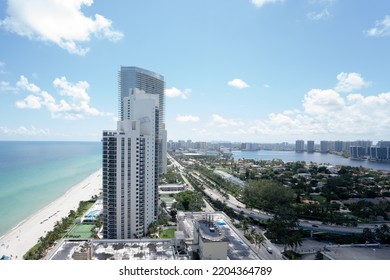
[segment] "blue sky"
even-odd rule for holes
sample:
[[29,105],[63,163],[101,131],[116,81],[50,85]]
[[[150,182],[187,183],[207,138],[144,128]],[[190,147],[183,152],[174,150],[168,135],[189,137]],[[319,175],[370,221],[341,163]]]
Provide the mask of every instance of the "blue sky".
[[293,142],[297,139],[311,140],[390,140],[390,55],[390,3],[386,0],[367,1],[361,0],[165,0],[110,0],[69,0],[65,1],[45,0],[0,0],[0,140],[100,140],[102,129],[116,129],[117,105],[117,73],[121,65],[141,67],[164,75],[166,83],[166,124],[170,140],[265,142]]

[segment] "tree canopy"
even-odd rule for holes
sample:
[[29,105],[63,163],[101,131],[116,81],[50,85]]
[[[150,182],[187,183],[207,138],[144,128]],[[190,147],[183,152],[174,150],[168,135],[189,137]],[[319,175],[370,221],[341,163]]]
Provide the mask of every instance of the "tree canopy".
[[243,193],[243,198],[246,204],[250,207],[256,208],[260,209],[273,210],[278,207],[288,205],[294,200],[294,194],[292,190],[286,188],[279,183],[271,180],[251,180],[246,183]]
[[189,211],[195,212],[198,211],[202,211],[202,209],[205,205],[201,193],[188,190],[185,190],[185,191],[178,193],[175,197],[176,202],[172,205],[172,207],[178,209],[176,210]]

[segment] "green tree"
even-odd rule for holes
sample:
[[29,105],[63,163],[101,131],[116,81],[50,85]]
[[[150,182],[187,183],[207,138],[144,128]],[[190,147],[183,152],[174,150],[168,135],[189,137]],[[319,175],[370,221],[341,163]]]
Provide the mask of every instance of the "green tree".
[[265,241],[266,240],[264,235],[260,233],[255,233],[253,234],[254,238],[254,242],[256,246],[260,247]]
[[175,209],[171,209],[170,213],[171,217],[171,220],[174,222],[176,222],[177,218],[177,210]]
[[297,216],[295,212],[292,208],[284,207],[278,208],[278,209],[273,218],[269,223],[268,228],[268,232],[271,237],[278,240],[284,244],[284,250],[286,251],[288,246],[294,250],[302,244],[302,232],[298,229],[299,223]]
[[319,251],[317,251],[315,256],[315,260],[323,260],[324,258],[323,254]]
[[375,234],[376,232],[376,237],[380,243],[385,244],[389,244],[390,242],[390,227],[386,224],[384,224],[377,228]]
[[363,237],[366,241],[367,242],[369,242],[374,239],[375,235],[371,230],[372,229],[366,228],[364,228],[363,231],[362,235]]
[[189,190],[185,190],[185,191],[178,193],[175,197],[176,201],[172,206],[172,207],[178,209],[176,210],[191,211],[195,212],[198,211],[202,211],[202,209],[205,205],[202,194],[198,192],[194,192]]
[[153,222],[149,225],[148,230],[148,234],[150,235],[154,234],[158,232],[158,224],[156,220],[155,222]]
[[269,210],[273,210],[277,207],[284,206],[288,205],[293,202],[294,198],[294,192],[290,189],[285,187],[279,183],[275,181],[269,180],[251,180],[246,183],[243,192],[243,197],[244,201],[249,207]]
[[242,226],[244,230],[244,234],[246,233],[249,228],[249,222],[247,218],[244,218],[242,221]]

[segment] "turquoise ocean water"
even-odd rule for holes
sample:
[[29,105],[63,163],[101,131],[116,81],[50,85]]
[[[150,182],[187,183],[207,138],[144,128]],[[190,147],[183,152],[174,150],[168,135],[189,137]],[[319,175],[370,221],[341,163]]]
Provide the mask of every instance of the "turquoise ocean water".
[[38,210],[47,205],[62,195],[73,186],[101,167],[101,142],[44,142],[0,141],[0,236],[1,236]]

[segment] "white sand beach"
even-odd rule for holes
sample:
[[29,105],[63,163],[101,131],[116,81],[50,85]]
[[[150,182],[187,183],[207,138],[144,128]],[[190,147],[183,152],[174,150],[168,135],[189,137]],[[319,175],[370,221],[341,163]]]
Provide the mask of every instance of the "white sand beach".
[[68,216],[69,212],[77,209],[80,201],[84,200],[88,200],[94,195],[99,194],[102,190],[102,177],[101,179],[102,170],[100,169],[86,178],[82,181],[75,185],[62,196],[50,204],[41,209],[37,212],[33,214],[10,231],[0,238],[0,256],[5,255],[18,260],[23,259],[23,255],[38,242],[39,238],[46,235],[47,232],[53,229],[55,223],[63,218]]

